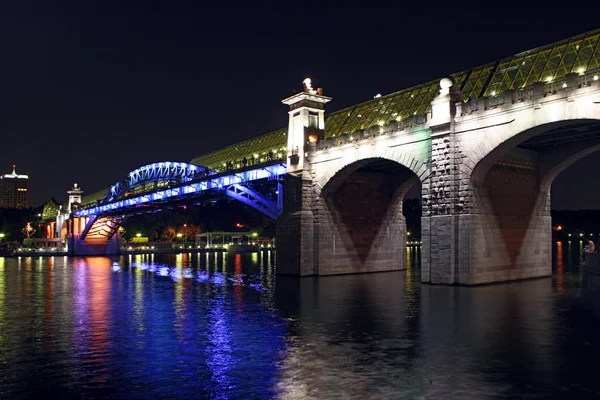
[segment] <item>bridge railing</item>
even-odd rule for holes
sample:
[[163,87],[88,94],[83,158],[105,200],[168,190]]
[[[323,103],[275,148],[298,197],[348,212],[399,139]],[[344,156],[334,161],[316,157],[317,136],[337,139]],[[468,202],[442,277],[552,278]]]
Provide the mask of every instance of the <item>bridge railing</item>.
[[315,150],[322,150],[330,148],[354,143],[361,140],[389,134],[393,132],[397,132],[414,128],[416,127],[425,126],[430,118],[430,112],[418,114],[406,119],[391,121],[385,124],[377,125],[366,129],[362,129],[349,133],[344,134],[336,137],[332,137],[313,143],[312,144]]
[[562,92],[591,86],[591,85],[600,81],[600,68],[584,72],[568,74],[560,78],[538,82],[530,86],[517,89],[518,90],[506,90],[496,95],[472,99],[465,103],[457,103],[457,115],[462,116],[471,114],[475,112],[490,110],[506,104],[516,104],[524,102],[531,99],[547,97]]
[[221,173],[215,173],[195,180],[168,186],[159,190],[143,193],[137,193],[122,199],[117,199],[106,203],[98,202],[89,206],[79,208],[75,213],[76,216],[88,216],[108,213],[127,208],[142,206],[167,200],[196,195],[208,190],[214,190],[225,189],[229,186],[235,184],[242,185],[248,182],[263,179],[267,180],[274,179],[273,176],[278,177],[285,173],[286,167],[281,161],[274,161],[269,163],[265,163],[255,166],[236,171],[228,171]]

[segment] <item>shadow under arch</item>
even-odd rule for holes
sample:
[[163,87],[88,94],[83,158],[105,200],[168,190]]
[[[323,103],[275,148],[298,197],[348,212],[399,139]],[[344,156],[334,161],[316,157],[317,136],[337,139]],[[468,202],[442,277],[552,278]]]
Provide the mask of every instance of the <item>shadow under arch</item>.
[[600,119],[572,119],[538,125],[515,135],[492,150],[475,166],[471,175],[472,200],[471,213],[476,215],[470,238],[471,246],[476,249],[470,264],[479,270],[476,284],[488,281],[509,280],[551,275],[551,207],[550,188],[557,175],[576,162],[600,149]]
[[319,242],[318,275],[397,270],[406,269],[406,225],[402,210],[402,201],[406,193],[412,186],[420,184],[420,180],[414,172],[405,166],[388,158],[369,158],[354,162],[337,171],[325,184],[318,197]]

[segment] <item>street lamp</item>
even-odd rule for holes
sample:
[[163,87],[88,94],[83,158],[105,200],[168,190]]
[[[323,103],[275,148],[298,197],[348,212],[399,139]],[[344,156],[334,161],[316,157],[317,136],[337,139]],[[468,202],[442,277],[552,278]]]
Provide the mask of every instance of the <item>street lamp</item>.
[[138,237],[138,238],[142,236],[142,234],[140,233],[136,233],[136,237]]

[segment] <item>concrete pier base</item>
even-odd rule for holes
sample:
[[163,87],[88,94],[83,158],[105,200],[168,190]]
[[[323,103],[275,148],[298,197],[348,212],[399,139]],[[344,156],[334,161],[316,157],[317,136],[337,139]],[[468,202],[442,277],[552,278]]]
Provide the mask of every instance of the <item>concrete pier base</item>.
[[98,239],[86,239],[82,240],[77,236],[70,238],[68,244],[68,254],[71,256],[84,256],[107,255],[120,255],[120,241],[116,234],[114,237],[108,240]]

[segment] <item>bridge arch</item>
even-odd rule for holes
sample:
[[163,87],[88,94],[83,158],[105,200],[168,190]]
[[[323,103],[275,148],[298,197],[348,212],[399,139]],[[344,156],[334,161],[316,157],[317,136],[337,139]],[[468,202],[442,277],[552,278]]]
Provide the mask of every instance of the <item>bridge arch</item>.
[[179,184],[206,177],[210,172],[207,168],[189,163],[165,161],[166,162],[158,162],[142,166],[130,172],[116,183],[111,186],[105,196],[100,200],[100,204],[110,203],[110,202],[121,199],[133,194],[139,194],[156,190],[171,184]]
[[317,234],[318,239],[317,274],[321,275],[347,273],[401,270],[406,268],[406,247],[407,235],[406,222],[402,209],[404,196],[415,185],[420,185],[420,180],[414,169],[420,164],[416,161],[409,163],[413,168],[408,167],[393,159],[381,157],[371,157],[347,163],[348,157],[337,165],[345,165],[337,170],[329,177],[316,196],[314,215],[318,221]]
[[[410,152],[388,147],[377,147],[370,150],[367,155],[362,151],[345,151],[342,156],[332,161],[322,164],[316,164],[312,167],[314,187],[317,195],[335,178],[339,182],[341,176],[347,175],[376,159],[383,160],[388,160],[398,164],[413,172],[422,182],[430,172],[427,166],[427,155],[422,153],[417,156]],[[428,147],[428,142],[426,146],[420,146],[422,149]]]
[[470,196],[469,213],[470,235],[468,239],[470,247],[477,250],[471,253],[471,265],[476,267],[479,273],[471,274],[469,284],[503,280],[508,280],[551,275],[552,236],[551,217],[551,189],[553,181],[560,173],[579,160],[600,150],[600,106],[590,102],[590,107],[573,107],[571,103],[566,101],[548,106],[553,110],[543,112],[511,127],[507,126],[499,136],[504,136],[504,140],[494,146],[481,144],[472,152],[479,157],[468,180]]

